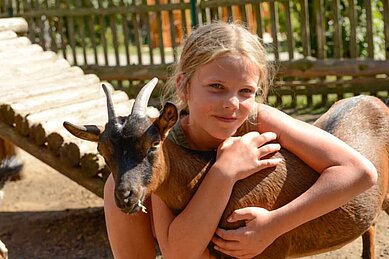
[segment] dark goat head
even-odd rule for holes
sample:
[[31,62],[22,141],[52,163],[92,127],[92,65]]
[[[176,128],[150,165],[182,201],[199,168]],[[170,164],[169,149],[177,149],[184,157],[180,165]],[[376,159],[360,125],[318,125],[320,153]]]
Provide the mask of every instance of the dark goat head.
[[162,171],[164,170],[165,160],[163,153],[163,142],[171,128],[178,121],[178,113],[175,105],[168,103],[164,106],[163,110],[158,118],[154,119],[149,118],[146,113],[149,99],[158,79],[154,78],[147,84],[143,87],[137,96],[133,106],[131,114],[125,117],[116,116],[110,94],[104,84],[103,88],[107,98],[108,122],[104,128],[94,125],[77,126],[68,122],[64,122],[64,127],[75,136],[82,139],[98,142],[98,151],[103,156],[113,175],[115,183],[115,198],[116,204],[124,213],[134,213],[140,210],[144,211],[143,201],[158,187],[162,180]]

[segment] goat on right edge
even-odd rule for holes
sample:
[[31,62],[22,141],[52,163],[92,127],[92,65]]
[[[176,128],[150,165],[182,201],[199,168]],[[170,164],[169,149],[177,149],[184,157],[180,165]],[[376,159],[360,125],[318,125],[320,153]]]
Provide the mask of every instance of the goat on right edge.
[[[104,129],[93,125],[82,127],[65,122],[64,126],[74,135],[83,139],[99,142],[99,149],[112,172],[116,184],[115,195],[118,207],[127,213],[134,213],[144,208],[142,204],[152,191],[156,193],[175,213],[179,213],[186,205],[197,189],[210,166],[215,160],[215,152],[198,152],[184,148],[173,143],[167,136],[171,128],[178,120],[177,108],[172,103],[165,106],[159,118],[153,119],[147,117],[145,112],[152,89],[155,85],[155,79],[154,83],[146,85],[139,94],[136,99],[132,115],[116,118],[110,96],[106,90],[109,121]],[[315,125],[333,134],[368,158],[375,166],[378,172],[378,180],[376,185],[336,210],[300,226],[276,239],[258,258],[275,258],[298,257],[321,253],[339,248],[363,235],[363,258],[374,258],[374,224],[379,214],[383,209],[389,214],[388,178],[389,170],[389,109],[380,99],[369,96],[359,96],[339,101],[334,104],[331,109],[316,121]],[[299,159],[284,148],[273,156],[282,158],[284,162],[275,168],[266,169],[236,183],[229,202],[219,223],[220,228],[230,229],[244,226],[244,221],[234,225],[225,220],[235,209],[254,206],[271,210],[280,207],[294,199],[310,187],[318,179],[318,174]]]

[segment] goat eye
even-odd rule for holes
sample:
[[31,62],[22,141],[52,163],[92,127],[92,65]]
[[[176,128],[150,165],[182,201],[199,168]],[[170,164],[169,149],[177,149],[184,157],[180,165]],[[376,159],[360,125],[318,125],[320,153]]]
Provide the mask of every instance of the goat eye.
[[153,143],[152,141],[151,148],[153,150],[154,150],[158,148],[160,144],[160,141],[154,141]]

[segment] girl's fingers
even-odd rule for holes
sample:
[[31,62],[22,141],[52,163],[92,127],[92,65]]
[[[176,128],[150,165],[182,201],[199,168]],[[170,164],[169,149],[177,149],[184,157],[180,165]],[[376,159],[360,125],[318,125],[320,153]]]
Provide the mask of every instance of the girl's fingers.
[[262,170],[267,168],[274,167],[281,163],[283,159],[277,158],[273,159],[266,159],[262,160],[258,159],[258,170]]
[[261,158],[278,151],[281,149],[281,145],[277,143],[271,143],[273,144],[268,144],[260,147],[259,149],[258,147],[259,154],[259,158]]

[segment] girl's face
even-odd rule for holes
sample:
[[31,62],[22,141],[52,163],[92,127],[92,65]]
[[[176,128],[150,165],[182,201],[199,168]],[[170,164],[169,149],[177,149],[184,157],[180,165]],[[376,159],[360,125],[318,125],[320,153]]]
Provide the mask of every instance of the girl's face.
[[258,87],[259,77],[258,68],[246,57],[242,55],[226,55],[217,58],[198,69],[193,75],[189,83],[185,97],[188,105],[189,115],[183,123],[183,127],[190,142],[194,143],[197,148],[204,149],[215,148],[225,139],[233,135],[246,119],[255,106],[255,93]]

